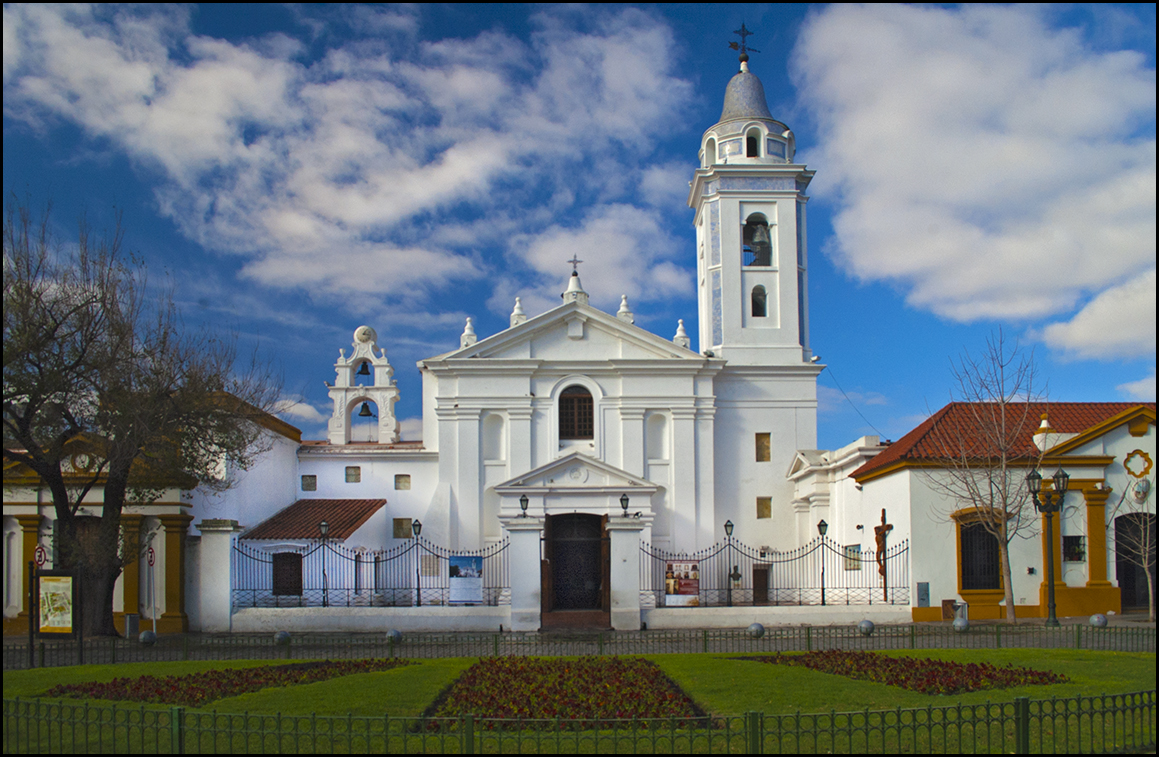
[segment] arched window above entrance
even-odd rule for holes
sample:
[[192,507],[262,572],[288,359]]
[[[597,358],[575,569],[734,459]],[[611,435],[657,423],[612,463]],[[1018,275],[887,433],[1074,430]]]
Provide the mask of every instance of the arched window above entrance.
[[593,416],[594,405],[591,393],[584,386],[573,385],[566,388],[561,392],[559,404],[559,436],[560,440],[573,439],[592,439],[594,435],[594,427]]

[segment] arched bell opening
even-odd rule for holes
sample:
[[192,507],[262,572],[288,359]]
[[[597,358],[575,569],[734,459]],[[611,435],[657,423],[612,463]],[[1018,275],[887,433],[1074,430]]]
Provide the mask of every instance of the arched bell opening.
[[362,360],[354,367],[352,385],[355,386],[374,386],[374,369],[369,360]]
[[368,398],[360,398],[352,403],[348,411],[349,443],[373,443],[379,441],[379,410],[377,404]]
[[771,247],[771,236],[767,218],[761,213],[754,213],[746,219],[743,229],[743,257],[745,266],[772,266]]

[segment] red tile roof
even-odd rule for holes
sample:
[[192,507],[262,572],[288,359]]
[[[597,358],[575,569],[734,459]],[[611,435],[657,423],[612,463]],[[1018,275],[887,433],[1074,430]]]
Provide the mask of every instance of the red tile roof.
[[300,539],[320,537],[319,527],[320,521],[326,521],[329,527],[327,539],[346,540],[386,503],[386,499],[303,499],[296,502],[241,535],[243,539]]
[[[969,403],[955,402],[946,406],[851,474],[853,478],[860,480],[869,474],[907,462],[934,461],[946,458],[948,450],[964,449],[981,458],[997,451],[997,444],[985,441],[983,430],[989,424],[980,420],[988,410],[998,406],[985,403]],[[1037,453],[1032,434],[1039,428],[1042,414],[1046,413],[1053,431],[1066,434],[1078,434],[1132,409],[1143,407],[1155,411],[1155,403],[1084,403],[1051,402],[1007,405],[1007,427],[1014,435],[1009,448],[1029,457]]]

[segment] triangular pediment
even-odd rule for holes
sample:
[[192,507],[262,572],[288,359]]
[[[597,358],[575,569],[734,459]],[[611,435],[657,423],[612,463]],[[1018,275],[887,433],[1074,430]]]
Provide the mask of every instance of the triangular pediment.
[[609,464],[578,452],[574,452],[495,486],[495,490],[502,494],[518,494],[522,492],[542,492],[567,490],[620,491],[650,495],[659,489],[658,485]]
[[591,307],[577,303],[568,303],[466,347],[423,361],[428,364],[438,361],[470,358],[493,360],[516,359],[536,359],[549,361],[607,359],[658,359],[703,362],[704,358],[690,350],[625,321]]
[[787,477],[791,478],[795,475],[808,469],[825,465],[828,461],[825,452],[820,450],[798,450],[793,459],[788,470]]
[[1047,450],[1046,455],[1051,458],[1075,452],[1116,428],[1126,425],[1132,427],[1133,435],[1141,436],[1147,425],[1155,425],[1155,408],[1144,404],[1138,406],[1121,412],[1071,437]]

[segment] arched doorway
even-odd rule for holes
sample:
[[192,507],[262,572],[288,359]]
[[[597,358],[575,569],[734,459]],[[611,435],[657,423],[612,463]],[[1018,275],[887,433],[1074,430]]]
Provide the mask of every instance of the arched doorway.
[[1121,595],[1122,610],[1149,608],[1147,569],[1155,570],[1156,548],[1156,517],[1153,513],[1126,513],[1115,518],[1116,560],[1116,573]]
[[544,535],[543,605],[543,626],[607,626],[610,622],[610,553],[605,516],[576,513],[547,516]]

